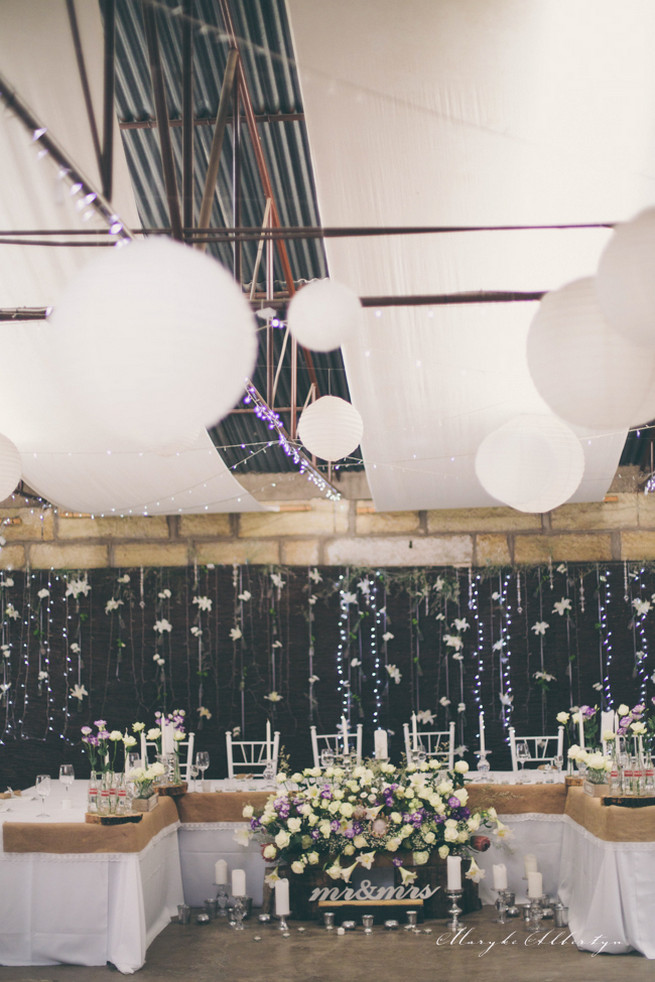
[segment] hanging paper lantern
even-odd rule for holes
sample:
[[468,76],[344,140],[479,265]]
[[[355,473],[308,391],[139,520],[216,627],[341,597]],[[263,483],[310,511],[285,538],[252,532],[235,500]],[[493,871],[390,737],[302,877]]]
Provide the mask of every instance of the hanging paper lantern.
[[655,282],[653,257],[655,253],[655,207],[642,212],[631,221],[618,225],[603,252],[599,262],[596,280],[596,289],[599,306],[610,325],[632,343],[655,349]]
[[4,500],[14,491],[21,479],[22,473],[22,464],[20,454],[13,442],[3,435],[0,434],[0,501]]
[[289,331],[302,346],[313,351],[324,352],[334,350],[348,341],[356,332],[361,316],[361,306],[358,297],[346,285],[327,279],[310,282],[296,293],[289,304],[287,320]]
[[487,492],[499,501],[520,511],[534,513],[547,512],[567,501],[577,489],[582,479],[584,470],[584,454],[579,440],[568,426],[553,416],[525,414],[512,419],[489,434],[481,443],[476,454],[475,469],[478,479]]
[[323,396],[310,405],[303,411],[298,424],[298,435],[303,445],[311,454],[329,461],[337,460],[353,452],[360,443],[363,431],[363,424],[359,412],[348,402],[340,398],[332,396]]
[[655,355],[631,343],[611,327],[601,314],[596,298],[594,279],[585,277],[544,296],[530,327],[527,340],[527,358],[529,371],[539,393],[553,412],[569,422],[600,429],[619,429],[644,422],[655,417]]
[[221,265],[207,255],[167,239],[154,239],[104,251],[102,258],[88,265],[69,285],[50,319],[63,382],[80,410],[106,436],[109,447],[115,441],[139,450],[171,445],[219,421],[237,402],[253,369],[257,347],[254,316],[235,281]]

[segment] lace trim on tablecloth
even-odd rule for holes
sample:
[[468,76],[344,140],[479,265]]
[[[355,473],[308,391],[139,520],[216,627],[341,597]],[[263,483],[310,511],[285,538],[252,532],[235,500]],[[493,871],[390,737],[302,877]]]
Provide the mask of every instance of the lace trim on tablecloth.
[[40,862],[65,863],[78,862],[119,862],[129,858],[137,858],[144,855],[159,842],[170,835],[177,832],[180,827],[180,822],[175,822],[160,830],[148,843],[143,850],[136,852],[88,853],[50,853],[46,852],[10,853],[0,852],[0,862],[23,862],[30,861],[36,858]]
[[602,839],[596,836],[591,832],[576,822],[569,816],[564,815],[562,818],[565,824],[579,835],[591,842],[601,845],[615,852],[655,852],[655,841],[618,841]]
[[504,824],[508,824],[529,821],[562,822],[564,815],[560,813],[503,813],[498,810],[498,817]]
[[190,822],[186,823],[181,823],[180,828],[183,831],[231,831],[235,832],[244,828],[249,828],[249,823],[245,822],[209,822],[201,823]]

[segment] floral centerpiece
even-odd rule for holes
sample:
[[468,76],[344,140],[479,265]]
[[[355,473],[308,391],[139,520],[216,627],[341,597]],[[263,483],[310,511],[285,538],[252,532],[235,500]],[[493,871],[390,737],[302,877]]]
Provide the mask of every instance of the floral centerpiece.
[[164,766],[167,782],[172,785],[182,785],[180,766],[180,744],[186,739],[184,710],[175,710],[166,715],[159,711],[155,713],[156,725],[146,730],[146,725],[142,722],[136,722],[132,724],[132,728],[135,733],[143,733],[146,743],[154,744],[157,758]]
[[[96,732],[88,725],[81,728],[82,738],[89,760],[92,772],[113,773],[117,770],[117,763],[120,765],[118,769],[123,770],[125,766],[125,756],[130,748],[136,744],[135,736],[117,730],[107,730],[107,721],[100,719],[94,722]],[[121,746],[120,760],[116,760]]]
[[164,775],[166,770],[162,762],[156,762],[145,767],[139,767],[131,769],[126,776],[129,788],[132,794],[132,806],[134,810],[142,811],[149,810],[159,800],[156,791],[156,784]]
[[[269,882],[277,878],[279,865],[284,864],[296,875],[312,868],[324,870],[329,878],[348,882],[356,868],[370,869],[378,856],[391,857],[393,865],[399,868],[403,883],[412,881],[417,874],[407,867],[425,866],[435,852],[442,860],[451,854],[470,855],[472,850],[488,848],[489,839],[479,834],[483,828],[501,835],[504,830],[494,809],[471,812],[463,779],[469,765],[462,761],[457,763],[453,772],[438,771],[439,762],[433,761],[398,769],[386,762],[368,761],[347,771],[338,766],[306,769],[301,773],[277,775],[280,790],[269,797],[262,811],[256,814],[251,806],[246,806],[244,814],[250,821],[250,834],[262,840],[262,856],[276,867],[268,877]],[[466,876],[476,881],[484,875],[473,859]]]
[[579,763],[583,764],[585,771],[585,778],[589,783],[597,785],[603,785],[607,783],[608,775],[612,768],[612,760],[599,751],[589,751],[581,750],[580,754],[577,758]]

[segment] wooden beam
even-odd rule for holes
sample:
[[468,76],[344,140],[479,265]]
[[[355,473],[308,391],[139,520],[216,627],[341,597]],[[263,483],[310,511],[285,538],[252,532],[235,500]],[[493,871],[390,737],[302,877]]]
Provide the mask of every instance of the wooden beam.
[[[233,89],[239,57],[238,51],[233,48],[229,50],[226,67],[221,88],[219,103],[206,175],[202,201],[198,221],[199,227],[207,227],[209,223],[220,163],[227,120],[228,112],[232,102]],[[197,247],[204,250],[207,243],[198,243]]]

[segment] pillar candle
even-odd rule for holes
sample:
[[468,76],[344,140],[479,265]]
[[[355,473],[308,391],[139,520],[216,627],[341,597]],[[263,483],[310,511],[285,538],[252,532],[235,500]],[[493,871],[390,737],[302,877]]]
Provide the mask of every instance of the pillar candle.
[[412,748],[415,753],[418,749],[418,745],[417,724],[416,714],[412,712]]
[[584,721],[582,711],[579,711],[579,743],[580,747],[585,748],[584,725]]
[[227,862],[223,859],[219,859],[215,864],[215,885],[222,885],[227,884],[227,879],[228,867]]
[[232,895],[236,897],[239,896],[246,896],[246,878],[245,871],[241,869],[234,869],[232,872]]
[[348,725],[345,716],[342,716],[341,720],[341,724],[343,737],[343,753],[349,753],[348,742]]
[[481,754],[486,753],[485,736],[484,717],[484,713],[480,711],[479,716],[480,745],[479,749]]
[[269,762],[272,760],[271,727],[270,720],[266,720],[266,761]]
[[374,751],[375,757],[379,759],[388,757],[388,751],[387,732],[383,729],[379,728],[374,731]]
[[457,856],[447,856],[447,890],[452,891],[458,891],[462,889],[461,880],[461,857]]
[[285,916],[290,914],[289,897],[289,881],[284,878],[279,878],[275,884],[275,911],[277,916]]
[[493,864],[493,879],[494,889],[500,891],[507,890],[507,873],[505,864]]
[[532,854],[526,854],[524,857],[524,866],[525,876],[528,877],[529,873],[537,871],[537,863],[536,856]]
[[543,895],[542,874],[537,871],[532,871],[527,874],[528,884],[528,898],[537,899]]

